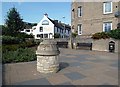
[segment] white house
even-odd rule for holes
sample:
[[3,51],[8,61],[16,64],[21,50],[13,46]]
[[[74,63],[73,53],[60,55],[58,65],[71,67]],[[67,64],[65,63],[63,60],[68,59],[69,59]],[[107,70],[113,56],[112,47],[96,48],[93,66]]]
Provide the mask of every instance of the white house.
[[60,22],[57,21],[59,20],[53,20],[49,18],[47,14],[45,14],[41,21],[37,24],[37,26],[32,27],[32,34],[33,34],[35,39],[46,38],[50,38],[51,39],[52,37],[53,39],[56,33],[60,35],[61,38],[65,38],[70,36],[71,28],[69,25],[64,24]]

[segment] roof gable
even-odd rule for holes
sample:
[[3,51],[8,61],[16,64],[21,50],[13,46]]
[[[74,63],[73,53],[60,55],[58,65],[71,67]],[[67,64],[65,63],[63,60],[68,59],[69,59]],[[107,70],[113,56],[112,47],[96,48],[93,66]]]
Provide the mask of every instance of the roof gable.
[[63,23],[58,22],[58,20],[52,20],[52,19],[48,17],[48,18],[56,27],[61,28],[63,29],[65,24],[65,28],[66,28],[70,29],[71,27],[70,26]]

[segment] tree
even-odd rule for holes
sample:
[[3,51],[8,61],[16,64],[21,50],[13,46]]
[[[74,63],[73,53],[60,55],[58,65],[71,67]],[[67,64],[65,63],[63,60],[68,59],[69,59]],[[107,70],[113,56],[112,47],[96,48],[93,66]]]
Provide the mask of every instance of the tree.
[[7,33],[9,33],[7,28],[3,25],[1,25],[0,28],[2,32],[2,35],[10,35]]
[[72,33],[72,37],[75,38],[76,38],[77,34],[78,33]]
[[7,16],[6,23],[5,23],[8,29],[9,34],[12,36],[16,35],[19,31],[23,29],[24,25],[23,20],[22,22],[23,18],[22,20],[18,11],[17,13],[17,9],[14,7],[12,8],[7,12]]

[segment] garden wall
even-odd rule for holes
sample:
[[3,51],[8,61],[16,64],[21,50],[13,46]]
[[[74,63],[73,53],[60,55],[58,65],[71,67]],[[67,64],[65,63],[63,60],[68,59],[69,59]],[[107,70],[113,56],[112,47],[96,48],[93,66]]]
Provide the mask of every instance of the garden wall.
[[[92,49],[93,50],[101,51],[105,51],[109,52],[109,43],[110,41],[114,41],[115,43],[115,52],[118,52],[118,49],[120,46],[119,42],[120,44],[120,40],[118,40],[110,38],[111,39],[105,39],[93,40],[92,44],[93,42]],[[119,50],[119,52],[120,52],[120,51]]]

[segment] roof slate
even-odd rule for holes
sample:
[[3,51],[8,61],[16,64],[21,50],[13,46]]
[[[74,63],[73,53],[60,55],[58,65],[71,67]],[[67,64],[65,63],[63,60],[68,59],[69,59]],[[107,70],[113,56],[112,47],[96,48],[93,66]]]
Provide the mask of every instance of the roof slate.
[[64,29],[64,24],[65,26],[65,28],[70,29],[72,28],[70,26],[63,23],[61,23],[56,20],[52,20],[52,19],[48,17],[48,18],[55,26],[59,28]]

